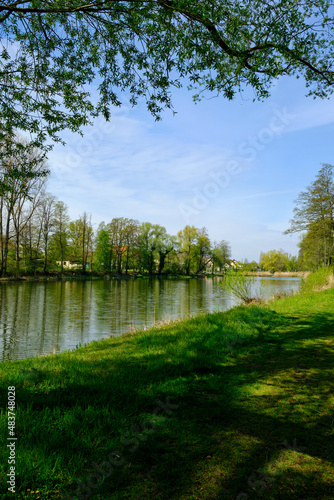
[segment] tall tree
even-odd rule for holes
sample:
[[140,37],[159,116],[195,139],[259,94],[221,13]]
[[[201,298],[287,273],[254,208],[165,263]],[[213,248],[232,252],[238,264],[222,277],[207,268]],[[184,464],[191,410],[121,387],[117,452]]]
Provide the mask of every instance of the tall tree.
[[320,267],[323,263],[324,255],[325,253],[324,242],[322,238],[319,239],[316,234],[311,231],[309,231],[302,234],[300,240],[298,244],[299,248],[298,262],[303,270],[312,270],[314,271]]
[[178,248],[178,242],[176,237],[168,234],[166,230],[161,233],[159,238],[157,242],[157,250],[159,255],[158,274],[160,275],[164,269],[167,256],[173,252]]
[[68,228],[69,243],[71,255],[72,259],[81,261],[82,267],[83,272],[87,271],[86,270],[89,251],[91,251],[91,245],[93,237],[93,229],[91,223],[91,217],[85,211],[78,219],[74,221],[70,221]]
[[183,254],[184,268],[186,275],[190,274],[191,265],[193,261],[196,257],[195,252],[194,252],[198,236],[199,236],[198,229],[193,226],[186,225],[183,230],[179,231],[177,235],[180,246],[180,253]]
[[149,272],[149,274],[153,274],[153,271],[156,271],[156,266],[158,254],[158,249],[162,247],[162,243],[161,238],[165,238],[166,234],[166,230],[164,227],[157,224],[152,224],[148,222],[145,222],[140,225],[139,229],[138,242],[139,258],[141,263],[141,267],[145,270]]
[[40,228],[41,236],[43,244],[44,259],[43,272],[46,273],[47,269],[48,263],[49,241],[55,226],[55,213],[57,198],[49,193],[45,193],[39,201],[39,206],[37,211],[38,223]]
[[93,229],[91,220],[91,216],[85,211],[80,217],[81,224],[82,230],[82,242],[81,246],[82,250],[82,268],[84,272],[86,271],[89,253],[91,253],[91,264],[92,262],[92,251],[93,233]]
[[222,240],[219,242],[214,241],[212,251],[212,273],[214,275],[215,269],[219,269],[220,272],[225,269],[225,265],[227,264],[231,257],[231,246],[229,242],[225,240]]
[[306,231],[307,235],[313,235],[304,241],[304,245],[306,241],[316,243],[317,247],[322,249],[322,262],[324,266],[331,265],[334,255],[334,181],[333,172],[334,166],[328,164],[324,164],[318,173],[314,182],[304,191],[300,193],[295,203],[294,216],[290,223],[290,227],[284,234]]
[[98,270],[102,270],[106,273],[110,272],[111,268],[111,246],[110,237],[107,226],[104,222],[101,222],[98,227],[96,234],[96,238],[95,247],[96,249],[94,255],[94,261],[96,262]]
[[211,244],[208,235],[207,229],[204,227],[198,231],[198,235],[197,239],[195,252],[196,252],[197,265],[196,274],[199,274],[204,271],[208,264],[212,261]]
[[[1,220],[2,272],[6,274],[7,268],[7,264],[8,248],[10,236],[10,227],[13,220],[16,232],[16,251],[17,263],[19,259],[19,239],[20,235],[23,210],[24,205],[28,201],[33,201],[30,212],[30,216],[27,216],[26,221],[31,217],[37,205],[36,203],[37,197],[49,173],[45,159],[45,153],[35,147],[34,142],[28,142],[12,135],[0,136],[0,186],[1,208]],[[2,225],[4,221],[3,209],[6,209],[6,217],[4,231]]]
[[[120,106],[122,90],[129,90],[131,104],[135,106],[140,98],[144,98],[149,111],[158,118],[163,107],[171,107],[170,88],[179,86],[186,77],[198,100],[203,90],[222,94],[229,99],[249,85],[259,100],[267,96],[272,82],[282,75],[304,77],[310,94],[322,97],[330,95],[333,90],[333,27],[332,2],[324,0],[245,0],[224,1],[218,0],[189,1],[179,0],[116,1],[106,0],[90,2],[79,0],[69,0],[62,2],[39,0],[21,2],[5,0],[0,8],[0,62],[2,81],[0,92],[0,116],[8,131],[17,128],[55,137],[64,128],[75,130],[86,124],[91,116],[101,113],[108,119],[111,105]],[[96,105],[92,102],[86,88],[93,81],[97,83],[100,97]]]
[[134,219],[126,219],[125,228],[124,226],[123,234],[126,251],[125,252],[125,273],[128,274],[129,264],[129,260],[131,253],[134,249],[137,243],[138,239],[139,222]]
[[66,254],[68,250],[68,231],[70,219],[69,218],[67,205],[63,201],[58,201],[55,206],[54,215],[54,232],[52,238],[54,248],[56,257],[61,261],[61,271],[63,271],[64,262]]
[[113,218],[112,220],[108,225],[108,231],[110,236],[111,244],[111,251],[113,255],[113,265],[114,269],[116,269],[118,273],[122,273],[122,264],[123,256],[127,251],[125,234],[125,230],[127,223],[127,219],[120,217],[118,218]]

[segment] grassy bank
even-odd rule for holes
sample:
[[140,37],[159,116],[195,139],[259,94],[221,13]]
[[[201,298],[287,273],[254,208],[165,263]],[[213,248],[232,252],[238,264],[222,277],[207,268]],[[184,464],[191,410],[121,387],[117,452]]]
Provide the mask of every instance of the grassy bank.
[[[334,484],[334,370],[333,365],[334,289],[281,299],[264,306],[237,307],[225,313],[208,314],[139,332],[117,339],[94,342],[73,352],[0,364],[1,420],[0,498],[36,499],[87,498],[118,500],[125,499],[185,500],[210,499],[332,499]],[[9,471],[8,462],[6,404],[8,386],[16,386],[16,494],[6,493],[6,475]]]

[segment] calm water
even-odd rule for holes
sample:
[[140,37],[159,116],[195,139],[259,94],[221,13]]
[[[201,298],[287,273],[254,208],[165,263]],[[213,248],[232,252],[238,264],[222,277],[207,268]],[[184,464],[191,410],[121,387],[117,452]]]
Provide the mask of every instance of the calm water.
[[[142,279],[126,281],[73,281],[51,282],[8,282],[0,283],[0,360],[17,359],[58,352],[74,348],[78,345],[110,336],[117,336],[134,327],[150,326],[156,321],[171,318],[182,317],[200,312],[224,311],[235,305],[236,301],[219,287],[223,278],[218,278],[179,280],[153,279]],[[265,297],[269,297],[278,291],[291,291],[299,289],[300,279],[287,279],[257,278],[256,288],[262,285]]]

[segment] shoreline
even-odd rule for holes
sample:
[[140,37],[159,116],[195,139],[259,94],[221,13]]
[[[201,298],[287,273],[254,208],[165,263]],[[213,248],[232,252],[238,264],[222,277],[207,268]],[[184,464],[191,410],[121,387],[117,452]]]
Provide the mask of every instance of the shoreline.
[[[144,279],[203,279],[219,277],[224,277],[224,274],[185,275],[157,274],[148,275],[134,274],[112,274],[108,275],[90,274],[70,274],[65,273],[61,274],[56,274],[50,273],[50,274],[31,276],[27,275],[21,276],[12,276],[0,277],[0,282],[24,282],[53,281],[76,280],[85,280],[89,281],[94,280],[121,280]],[[301,278],[306,277],[313,272],[311,271],[289,272],[279,272],[271,273],[267,271],[261,271],[257,272],[248,272],[246,276],[265,277],[269,277],[273,278],[278,277],[292,277]]]
[[268,271],[260,271],[256,272],[248,272],[247,275],[248,276],[265,277],[269,277],[273,278],[280,277],[284,278],[293,277],[301,278],[306,277],[310,274],[312,274],[312,271],[308,271],[288,272],[276,272],[272,273]]

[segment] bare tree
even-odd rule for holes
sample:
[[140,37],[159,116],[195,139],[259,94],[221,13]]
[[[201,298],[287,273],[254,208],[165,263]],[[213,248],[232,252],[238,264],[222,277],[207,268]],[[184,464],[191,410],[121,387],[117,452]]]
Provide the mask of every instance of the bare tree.
[[38,204],[37,214],[39,229],[41,236],[42,246],[43,244],[44,260],[43,270],[44,274],[47,271],[48,259],[49,242],[55,223],[54,219],[55,215],[55,211],[57,199],[56,197],[49,193],[43,193],[39,200],[39,206]]
[[[22,231],[23,219],[24,211],[26,224],[32,216],[37,206],[38,197],[44,185],[49,173],[46,163],[45,153],[33,146],[33,144],[19,138],[11,136],[2,139],[0,146],[0,185],[1,207],[1,244],[2,266],[1,270],[4,275],[7,271],[7,261],[10,238],[14,237],[16,242],[16,259],[19,264],[20,235]],[[13,234],[10,233],[11,223],[13,226]],[[26,210],[28,203],[30,208]]]

